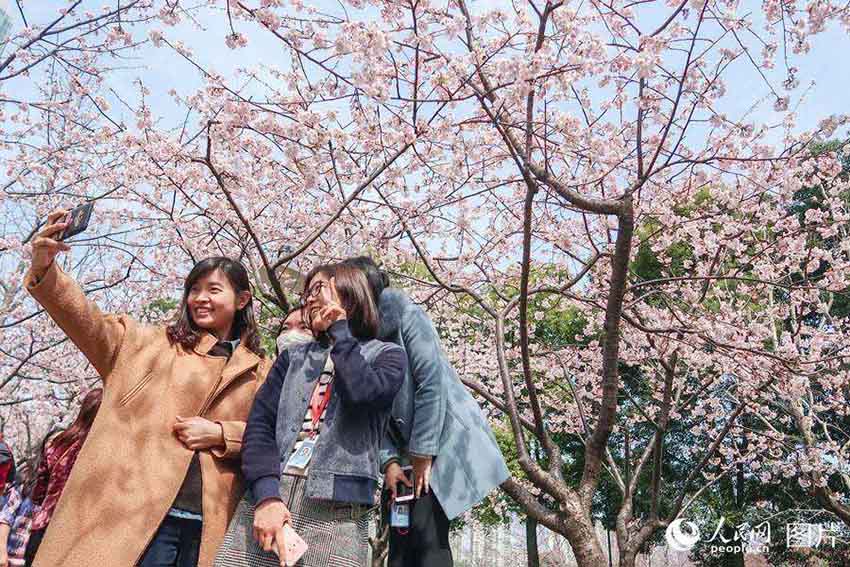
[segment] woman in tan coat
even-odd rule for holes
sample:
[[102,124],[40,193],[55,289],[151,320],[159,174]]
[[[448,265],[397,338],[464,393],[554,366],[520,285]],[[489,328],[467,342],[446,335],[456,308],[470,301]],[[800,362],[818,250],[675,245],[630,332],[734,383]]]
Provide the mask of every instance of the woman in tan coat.
[[35,567],[111,567],[210,566],[244,488],[239,471],[242,434],[254,395],[271,365],[260,349],[247,273],[240,263],[223,258],[209,258],[198,263],[186,278],[178,322],[169,326],[145,326],[124,315],[105,315],[84,295],[78,284],[57,266],[53,257],[70,247],[55,238],[65,228],[63,211],[56,211],[33,242],[32,266],[25,279],[26,288],[88,359],[104,381],[103,402],[57,506],[34,562]]

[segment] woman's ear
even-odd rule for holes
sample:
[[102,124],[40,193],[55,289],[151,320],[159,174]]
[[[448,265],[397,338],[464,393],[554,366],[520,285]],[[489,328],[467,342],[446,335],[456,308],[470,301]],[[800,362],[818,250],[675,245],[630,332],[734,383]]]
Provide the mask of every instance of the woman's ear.
[[252,296],[251,292],[246,290],[246,291],[241,292],[237,295],[237,299],[236,304],[238,309],[240,310],[246,307],[251,300]]

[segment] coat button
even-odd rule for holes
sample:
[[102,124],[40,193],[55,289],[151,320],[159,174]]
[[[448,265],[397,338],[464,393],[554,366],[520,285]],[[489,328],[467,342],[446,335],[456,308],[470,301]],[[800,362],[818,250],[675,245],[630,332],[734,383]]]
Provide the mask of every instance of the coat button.
[[291,427],[291,432],[294,432],[298,429],[294,426]]

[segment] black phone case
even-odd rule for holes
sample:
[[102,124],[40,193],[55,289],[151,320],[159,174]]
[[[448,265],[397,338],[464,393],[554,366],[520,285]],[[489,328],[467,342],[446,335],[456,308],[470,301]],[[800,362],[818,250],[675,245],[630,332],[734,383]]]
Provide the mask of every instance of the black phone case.
[[63,240],[74,236],[84,231],[88,227],[94,204],[92,201],[74,208],[69,214],[68,225],[62,234],[60,239]]
[[403,498],[409,496],[413,493],[413,489],[408,487],[402,482],[398,482],[397,489],[396,498]]
[[[414,491],[412,487],[406,486],[403,482],[399,481],[397,484],[397,491],[396,498],[403,498],[408,497],[412,495]],[[412,481],[412,467],[403,467],[402,469],[405,476],[409,481]]]

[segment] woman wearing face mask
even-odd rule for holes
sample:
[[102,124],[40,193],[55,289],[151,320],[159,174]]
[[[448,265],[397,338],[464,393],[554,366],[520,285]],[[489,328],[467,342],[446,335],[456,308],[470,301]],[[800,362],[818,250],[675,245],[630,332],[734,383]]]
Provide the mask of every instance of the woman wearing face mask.
[[279,335],[276,342],[279,354],[290,347],[308,343],[315,340],[309,327],[304,319],[303,312],[301,306],[291,310],[284,320],[282,327],[282,331]]
[[364,274],[355,268],[337,265],[316,267],[306,278],[303,317],[317,340],[283,350],[255,399],[244,435],[243,472],[251,488],[256,511],[243,499],[216,560],[216,566],[227,567],[284,565],[286,539],[283,528],[288,522],[309,547],[306,553],[297,563],[297,567],[365,566],[367,559],[367,512],[374,505],[379,476],[378,453],[389,410],[406,372],[406,357],[401,347],[374,339],[379,327],[379,315]]
[[247,273],[240,263],[219,256],[197,263],[186,278],[177,322],[167,326],[145,326],[125,315],[104,315],[53,259],[70,247],[53,237],[65,228],[63,210],[52,214],[33,243],[32,264],[26,278],[26,288],[84,354],[104,381],[103,401],[71,473],[36,556],[34,567],[78,567],[82,565],[108,565],[112,567],[189,567],[210,565],[244,488],[238,471],[242,436],[253,396],[270,366],[261,349]]

